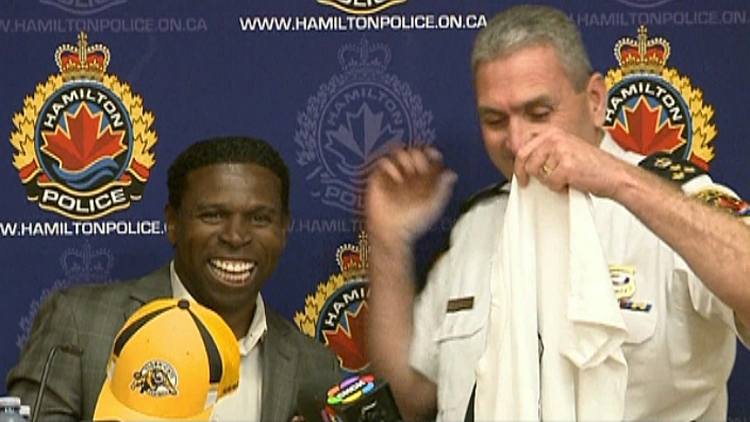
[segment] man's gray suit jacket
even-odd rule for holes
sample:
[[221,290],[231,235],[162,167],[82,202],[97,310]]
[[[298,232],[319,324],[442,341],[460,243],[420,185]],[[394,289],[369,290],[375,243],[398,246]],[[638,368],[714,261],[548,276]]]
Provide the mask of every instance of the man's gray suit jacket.
[[[7,379],[8,394],[21,397],[23,403],[31,405],[36,397],[46,358],[53,345],[74,344],[83,349],[83,355],[78,357],[64,353],[57,353],[50,371],[39,421],[60,420],[72,421],[91,420],[99,393],[106,376],[106,367],[114,338],[132,313],[146,303],[154,299],[172,297],[168,265],[138,280],[95,285],[77,286],[50,294],[38,311],[29,339],[23,349],[18,363],[9,373]],[[295,414],[298,390],[301,384],[314,378],[338,376],[340,370],[336,357],[320,343],[302,333],[285,319],[266,307],[268,329],[263,345],[261,421],[289,421]],[[237,420],[248,420],[238,414]]]

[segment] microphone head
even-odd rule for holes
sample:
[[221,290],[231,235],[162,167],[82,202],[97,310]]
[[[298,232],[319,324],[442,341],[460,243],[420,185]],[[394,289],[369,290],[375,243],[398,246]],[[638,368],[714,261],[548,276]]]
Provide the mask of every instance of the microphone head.
[[298,400],[298,411],[306,422],[389,422],[400,421],[401,417],[389,386],[386,382],[376,379],[372,374],[359,374],[346,377],[342,380],[338,377],[331,375],[317,378],[301,383]]
[[341,380],[341,377],[331,372],[327,372],[316,377],[305,380],[300,383],[297,404],[297,412],[304,418],[305,422],[328,422],[324,415],[327,406],[328,392],[331,388],[338,385]]
[[389,386],[385,381],[379,380],[372,374],[362,374],[352,376],[344,380],[340,384],[329,390],[327,402],[337,420],[347,422],[392,422],[402,420],[399,410]]
[[209,420],[214,405],[220,398],[236,390],[239,382],[240,355],[237,341],[232,331],[219,315],[195,302],[179,299],[159,299],[143,306],[132,315],[115,338],[107,368],[107,377],[101,390],[94,414],[94,420],[142,421],[147,420]]

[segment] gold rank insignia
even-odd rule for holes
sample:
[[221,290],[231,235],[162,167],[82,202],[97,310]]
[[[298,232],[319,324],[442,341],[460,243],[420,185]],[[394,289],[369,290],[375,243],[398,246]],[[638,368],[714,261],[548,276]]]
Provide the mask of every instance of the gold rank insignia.
[[643,159],[639,164],[639,166],[648,170],[667,180],[674,182],[681,185],[697,177],[707,173],[692,162],[674,155],[668,152],[656,152]]

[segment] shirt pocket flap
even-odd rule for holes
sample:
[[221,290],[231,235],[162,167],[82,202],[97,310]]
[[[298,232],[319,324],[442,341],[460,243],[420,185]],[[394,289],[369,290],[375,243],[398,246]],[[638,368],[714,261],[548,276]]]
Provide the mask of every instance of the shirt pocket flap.
[[446,303],[444,320],[436,334],[436,341],[441,342],[470,337],[482,329],[487,324],[489,301],[487,297],[477,296],[465,296],[450,298]]
[[657,318],[657,310],[652,306],[648,311],[636,311],[628,309],[622,309],[621,312],[628,332],[628,336],[624,343],[635,344],[640,344],[648,340],[654,336]]

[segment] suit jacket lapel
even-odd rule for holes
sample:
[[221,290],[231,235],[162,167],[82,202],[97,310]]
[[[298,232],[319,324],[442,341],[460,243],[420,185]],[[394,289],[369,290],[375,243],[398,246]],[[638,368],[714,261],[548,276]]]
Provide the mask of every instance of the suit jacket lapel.
[[151,301],[158,298],[167,298],[172,297],[172,291],[170,281],[170,268],[168,264],[135,282],[130,293],[130,300],[123,311],[125,320],[131,316],[138,308]]
[[[169,280],[169,267],[168,265],[140,279],[130,282],[127,291],[122,291],[129,296],[123,302],[121,309],[122,316],[119,320],[116,312],[104,322],[101,325],[105,334],[110,333],[112,340],[107,335],[101,336],[101,343],[90,345],[83,353],[101,354],[101,365],[94,365],[90,370],[86,368],[83,373],[83,385],[86,390],[86,397],[97,398],[103,381],[106,377],[106,363],[109,357],[109,352],[112,345],[112,341],[132,313],[146,303],[158,297],[171,297],[171,286]],[[95,401],[88,402],[91,407],[84,416],[93,414]]]
[[289,329],[274,312],[266,308],[267,315],[268,331],[264,341],[263,358],[263,375],[261,413],[261,421],[281,421],[290,420],[293,412],[296,407],[297,383],[296,378],[299,358],[298,351],[289,338]]

